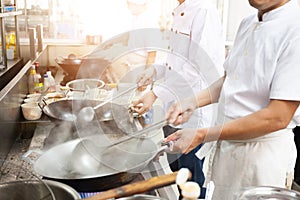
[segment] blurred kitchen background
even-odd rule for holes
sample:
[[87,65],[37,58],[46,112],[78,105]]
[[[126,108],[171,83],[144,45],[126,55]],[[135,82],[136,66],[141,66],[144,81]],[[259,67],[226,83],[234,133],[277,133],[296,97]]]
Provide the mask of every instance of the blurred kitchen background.
[[[19,20],[20,38],[28,38],[28,28],[35,27],[39,24],[43,25],[44,39],[72,39],[72,41],[85,42],[87,35],[101,35],[104,40],[128,30],[130,26],[130,15],[125,0],[87,0],[83,1],[75,0],[17,0],[16,4],[18,10],[22,11],[22,15],[18,16]],[[224,28],[224,33],[228,42],[233,41],[240,20],[254,11],[249,5],[247,0],[210,0],[216,4],[221,16]],[[149,9],[159,25],[161,29],[168,28],[171,22],[171,12],[178,4],[177,0],[151,0],[149,3]],[[5,24],[9,27],[9,22]]]

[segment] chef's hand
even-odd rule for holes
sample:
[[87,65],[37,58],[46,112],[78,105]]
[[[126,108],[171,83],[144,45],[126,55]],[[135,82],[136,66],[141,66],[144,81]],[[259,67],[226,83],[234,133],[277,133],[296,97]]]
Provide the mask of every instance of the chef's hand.
[[148,65],[144,71],[139,75],[136,81],[139,87],[140,85],[141,87],[149,85],[153,83],[154,81],[154,79],[156,75],[156,71],[154,66],[150,65]]
[[203,142],[206,131],[206,129],[181,129],[183,130],[179,130],[172,134],[163,140],[163,142],[173,142],[172,151],[174,152],[178,152],[186,154],[193,150],[195,148],[200,144]]
[[149,111],[153,104],[157,98],[157,97],[153,92],[151,89],[150,91],[145,94],[138,100],[133,102],[132,104],[132,108],[130,108],[134,111],[132,112],[136,112],[140,114],[144,114],[145,112]]
[[176,102],[173,104],[172,105],[167,112],[165,117],[170,124],[177,125],[181,124],[188,121],[190,117],[191,117],[193,112],[197,107],[196,99],[194,97],[190,97],[181,101]]

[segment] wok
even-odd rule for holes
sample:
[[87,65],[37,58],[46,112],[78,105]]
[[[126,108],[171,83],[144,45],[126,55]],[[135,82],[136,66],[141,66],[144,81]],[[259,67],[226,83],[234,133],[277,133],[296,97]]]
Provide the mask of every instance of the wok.
[[[55,122],[59,121],[72,122],[79,121],[78,116],[83,108],[89,107],[93,107],[101,103],[101,101],[93,100],[77,100],[62,100],[54,102],[48,104],[43,107],[43,111],[49,118]],[[103,106],[95,111],[94,120],[101,121],[107,121],[117,119],[119,123],[123,122],[124,123],[129,120],[128,109],[126,106],[113,103],[108,103]]]
[[[100,155],[95,152],[91,152],[88,146],[86,153],[90,156],[95,156],[95,158],[99,160],[98,166],[95,171],[84,171],[80,172],[75,170],[72,160],[74,158],[72,154],[76,146],[82,139],[79,138],[53,147],[45,152],[34,162],[33,167],[35,172],[47,179],[61,182],[66,184],[81,192],[92,192],[106,190],[126,184],[135,178],[137,174],[143,170],[155,157],[157,155],[167,147],[160,148],[150,139],[144,139],[141,145],[136,145],[136,148],[132,149],[133,143],[139,144],[140,139],[136,138],[124,143],[120,144],[118,154],[111,154],[111,159],[123,166],[122,171],[109,167],[110,163],[102,163],[100,158],[96,157]],[[108,144],[107,134],[97,135],[85,137],[94,142],[96,144],[103,145]],[[121,154],[119,152],[123,150]]]

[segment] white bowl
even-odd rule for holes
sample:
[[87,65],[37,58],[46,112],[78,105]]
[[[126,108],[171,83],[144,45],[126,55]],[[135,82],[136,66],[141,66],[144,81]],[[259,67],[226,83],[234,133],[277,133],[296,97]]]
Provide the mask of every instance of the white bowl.
[[33,94],[29,94],[28,93],[27,98],[37,98],[37,99],[42,95],[39,93],[35,93]]
[[37,120],[41,118],[42,112],[41,108],[39,107],[37,103],[25,103],[21,105],[23,115],[26,120]]
[[28,103],[37,103],[38,99],[39,98],[27,98],[23,100],[25,101],[23,102]]

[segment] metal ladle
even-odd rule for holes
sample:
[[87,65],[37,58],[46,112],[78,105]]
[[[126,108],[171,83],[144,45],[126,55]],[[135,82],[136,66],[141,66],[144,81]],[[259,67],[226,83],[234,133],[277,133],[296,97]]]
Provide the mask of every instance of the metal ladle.
[[[116,99],[116,98],[120,97],[137,88],[139,86],[135,85],[134,86],[129,88],[115,96],[112,97],[108,99],[93,107],[85,107],[80,110],[78,114],[78,118],[83,120],[87,122],[89,122],[93,120],[95,115],[95,110]],[[102,115],[101,120],[102,121],[107,121],[112,119],[112,113],[111,111],[107,111]]]

